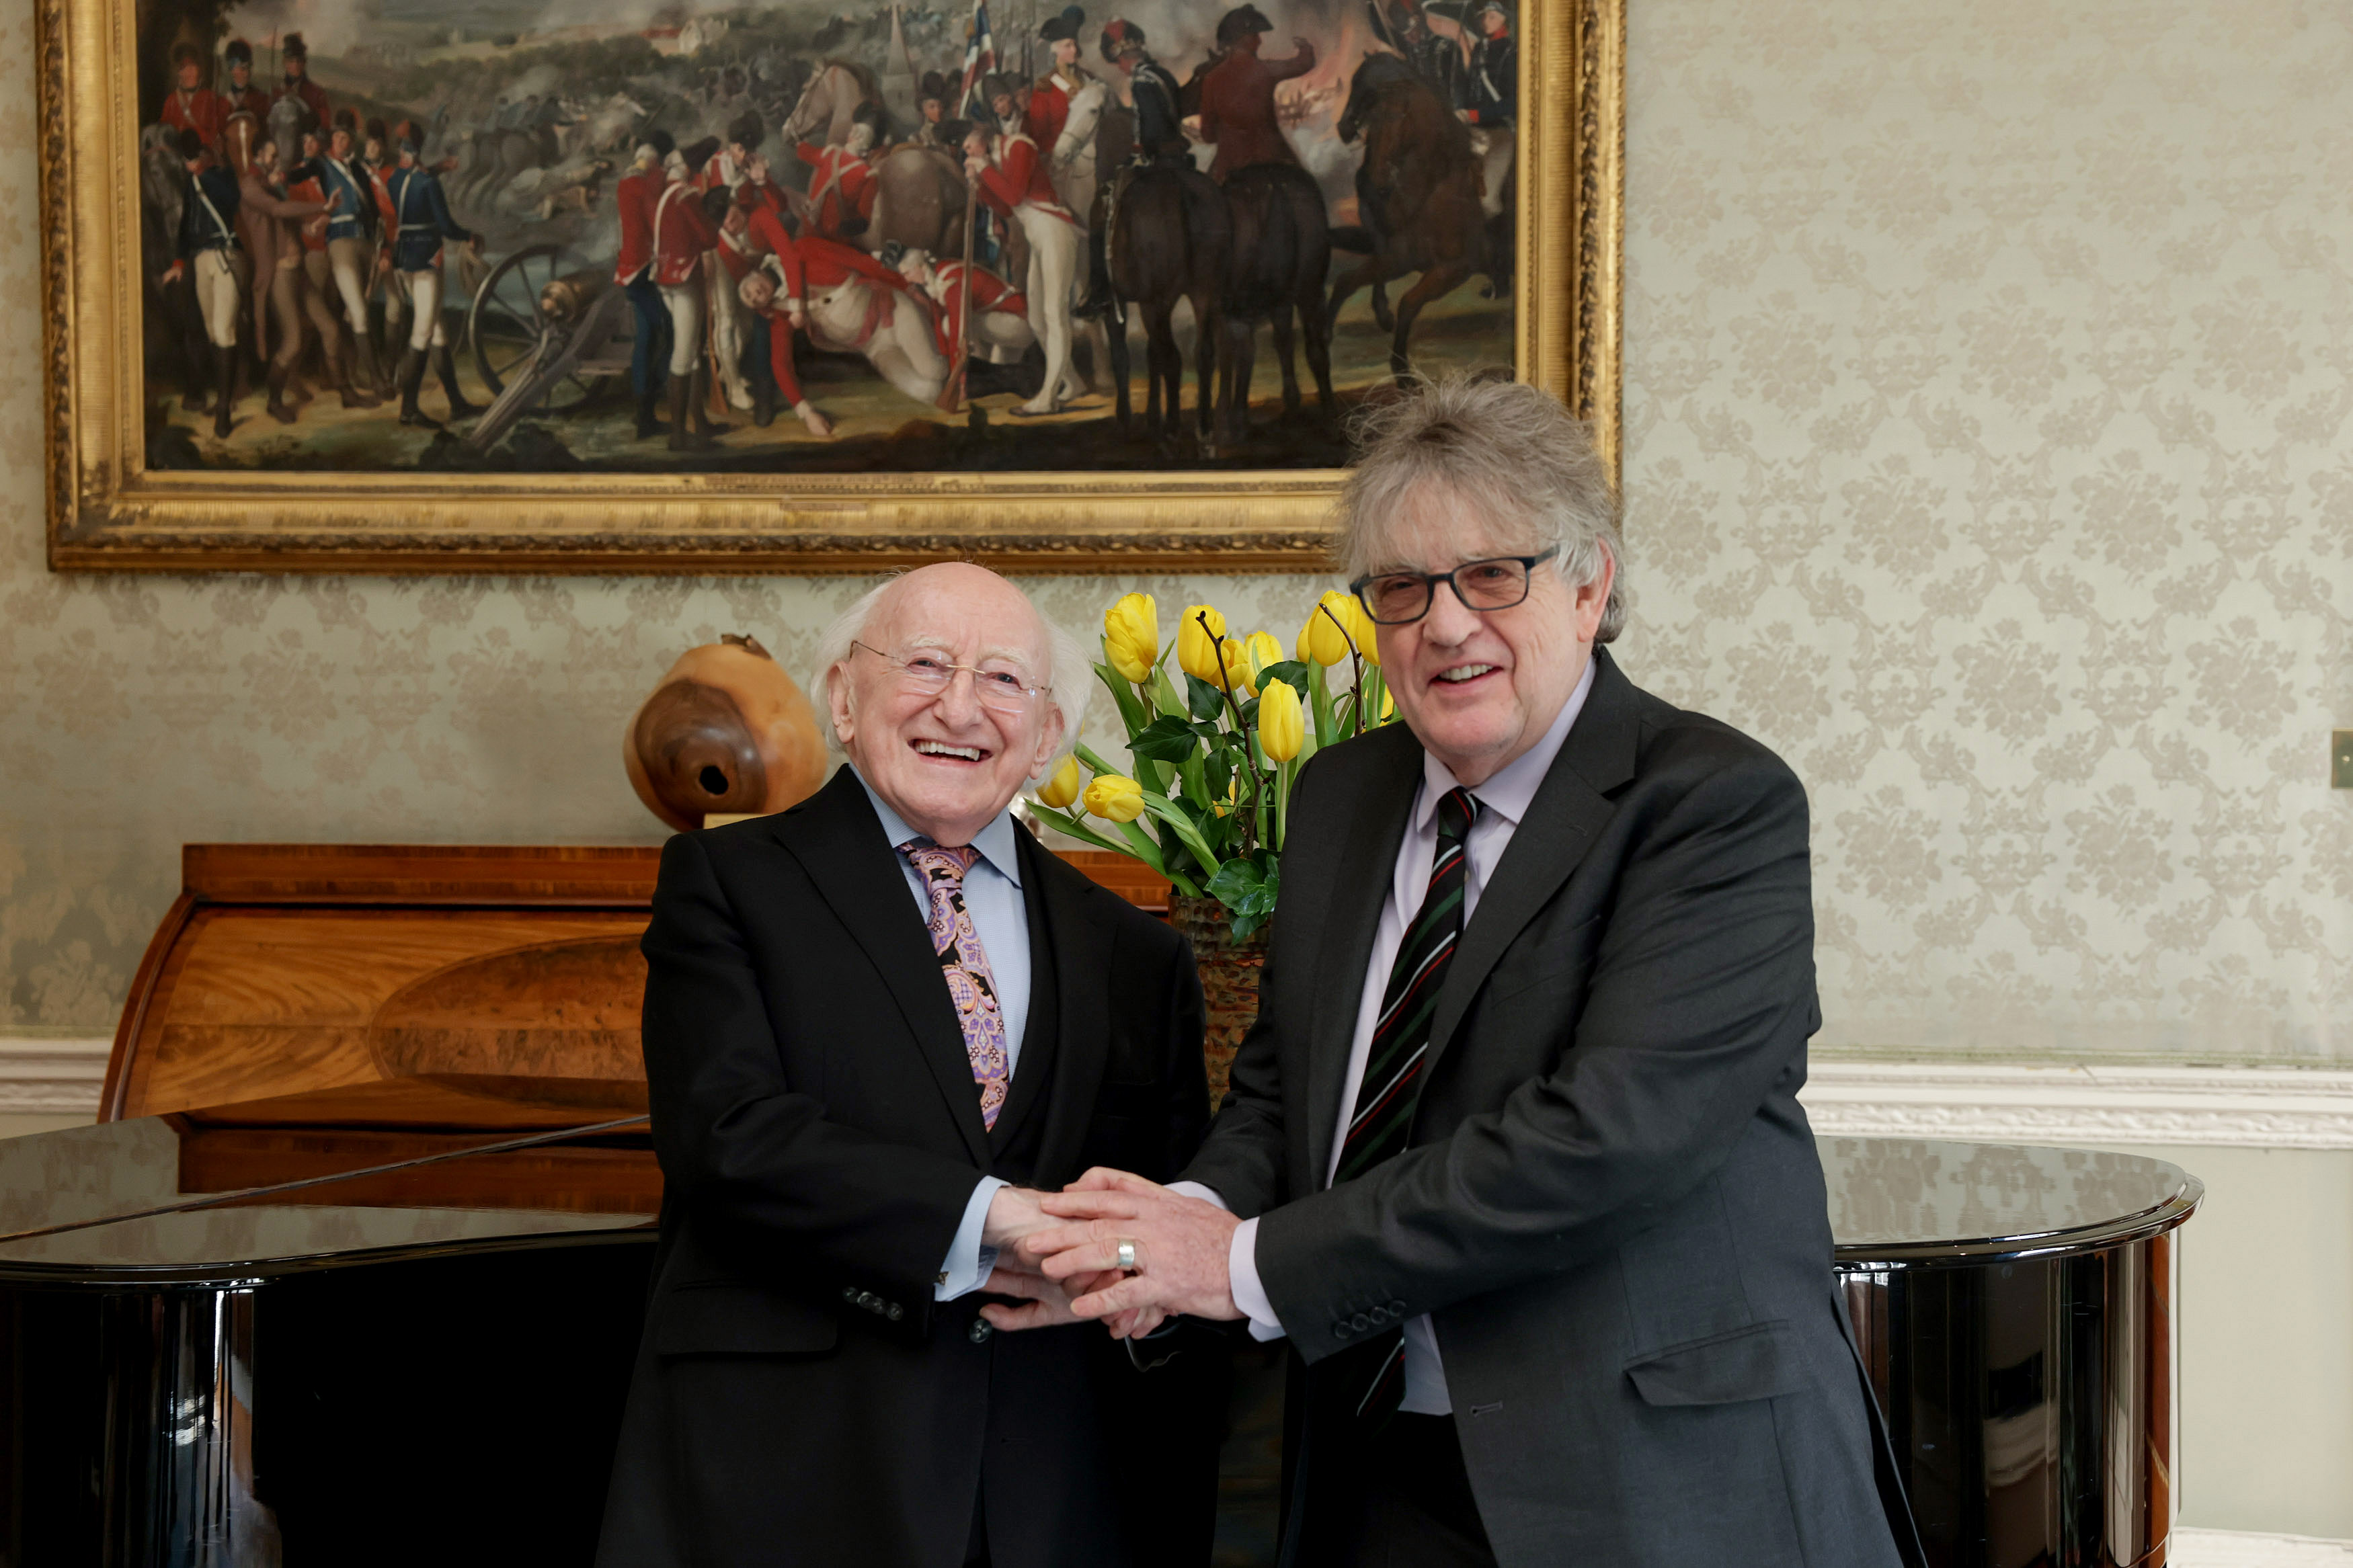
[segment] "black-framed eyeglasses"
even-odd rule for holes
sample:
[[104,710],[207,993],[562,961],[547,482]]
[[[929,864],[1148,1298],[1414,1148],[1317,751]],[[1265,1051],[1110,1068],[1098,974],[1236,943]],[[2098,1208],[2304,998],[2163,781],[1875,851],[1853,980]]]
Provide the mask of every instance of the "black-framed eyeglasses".
[[976,699],[983,706],[1009,716],[1026,715],[1033,702],[1050,689],[1043,685],[1031,685],[1022,672],[1009,664],[993,659],[981,666],[961,666],[949,661],[937,650],[919,648],[892,654],[855,640],[850,647],[873,653],[895,667],[904,690],[933,698],[945,691],[960,670],[972,674]]
[[1557,546],[1532,555],[1499,557],[1466,563],[1448,572],[1430,574],[1396,573],[1370,574],[1356,579],[1348,585],[1376,624],[1391,626],[1412,624],[1428,615],[1439,584],[1449,584],[1461,603],[1472,611],[1483,613],[1509,608],[1522,603],[1529,594],[1533,569],[1560,553]]

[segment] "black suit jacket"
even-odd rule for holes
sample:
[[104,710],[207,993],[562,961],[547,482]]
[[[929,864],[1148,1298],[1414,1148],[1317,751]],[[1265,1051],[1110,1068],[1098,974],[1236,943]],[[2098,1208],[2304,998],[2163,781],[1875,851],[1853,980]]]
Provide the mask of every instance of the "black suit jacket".
[[1319,754],[1298,781],[1261,1012],[1234,1064],[1231,1093],[1186,1177],[1212,1186],[1242,1215],[1259,1215],[1258,1270],[1294,1349],[1285,1561],[1322,1562],[1335,1519],[1354,1507],[1355,1447],[1365,1439],[1331,1358],[1396,1321],[1431,1313],[1465,1461],[1493,1549],[1505,1568],[1594,1563],[1892,1566],[1898,1559],[1874,1473],[1891,1474],[1834,1284],[1823,1179],[1798,1092],[1817,1025],[1805,795],[1780,760],[1744,735],[1637,690],[1599,649],[1588,699],[1482,896],[1440,989],[1410,1147],[1357,1181],[1325,1186],[1346,1062],[1380,910],[1422,769],[1422,748],[1402,725]]
[[1216,1425],[1222,1415],[1224,1351],[1213,1339],[1145,1375],[1096,1324],[997,1335],[977,1316],[978,1296],[934,1303],[934,1279],[981,1173],[1055,1188],[1098,1163],[1170,1177],[1197,1146],[1207,1121],[1199,984],[1185,941],[1018,835],[1034,969],[1030,1012],[1009,1093],[993,1131],[984,1127],[965,1044],[923,924],[864,789],[849,769],[793,811],[669,841],[643,948],[649,963],[643,1038],[665,1197],[648,1321],[619,1445],[598,1562],[608,1568],[799,1563],[953,1567],[964,1562],[977,1499],[996,1568],[1205,1560],[1213,1520]]

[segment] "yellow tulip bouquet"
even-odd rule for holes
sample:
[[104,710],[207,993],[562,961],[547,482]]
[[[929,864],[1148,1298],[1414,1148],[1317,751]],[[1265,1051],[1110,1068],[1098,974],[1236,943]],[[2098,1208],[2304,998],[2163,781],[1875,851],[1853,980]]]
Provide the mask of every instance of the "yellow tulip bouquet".
[[[1229,911],[1236,941],[1250,937],[1274,911],[1292,788],[1300,768],[1314,751],[1392,719],[1370,620],[1353,594],[1325,593],[1306,619],[1288,660],[1270,633],[1229,636],[1224,616],[1207,604],[1186,607],[1171,643],[1161,644],[1156,604],[1148,594],[1129,593],[1106,611],[1098,674],[1118,706],[1134,763],[1123,773],[1081,744],[1039,792],[1032,803],[1039,818],[1082,842],[1135,858],[1166,878],[1181,895],[1214,897]],[[1345,660],[1354,679],[1336,690],[1329,672]],[[1173,651],[1182,687],[1166,666]]]

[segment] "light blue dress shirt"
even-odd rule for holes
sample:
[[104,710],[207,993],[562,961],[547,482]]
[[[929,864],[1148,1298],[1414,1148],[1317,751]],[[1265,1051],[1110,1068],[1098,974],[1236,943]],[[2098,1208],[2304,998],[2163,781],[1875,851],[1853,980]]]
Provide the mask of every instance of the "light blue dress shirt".
[[[1022,830],[1008,811],[997,817],[971,841],[979,855],[964,878],[965,902],[996,983],[1006,1031],[1008,1080],[1018,1066],[1030,999],[1032,964],[1025,900],[1020,881],[1017,835]],[[1010,1184],[985,1174],[976,1184],[934,1284],[935,1300],[949,1300],[980,1288],[996,1264],[997,1249],[981,1246],[987,1214],[995,1191]],[[859,775],[892,848],[921,837]],[[895,855],[922,921],[928,926],[931,899],[922,876],[906,855]]]

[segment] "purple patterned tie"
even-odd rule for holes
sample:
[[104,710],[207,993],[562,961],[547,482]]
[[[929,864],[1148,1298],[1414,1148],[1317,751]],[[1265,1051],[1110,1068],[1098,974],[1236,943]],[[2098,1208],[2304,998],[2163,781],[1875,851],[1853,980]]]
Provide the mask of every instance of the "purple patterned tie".
[[929,898],[929,931],[962,1029],[975,1081],[979,1088],[983,1124],[991,1131],[1008,1093],[1008,1062],[1005,1024],[994,978],[964,899],[964,877],[979,854],[974,847],[940,847],[921,837],[898,846],[922,877]]

